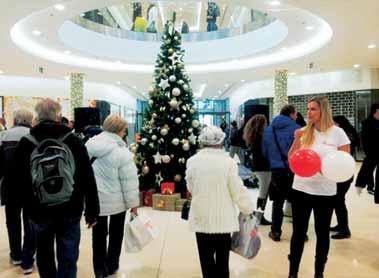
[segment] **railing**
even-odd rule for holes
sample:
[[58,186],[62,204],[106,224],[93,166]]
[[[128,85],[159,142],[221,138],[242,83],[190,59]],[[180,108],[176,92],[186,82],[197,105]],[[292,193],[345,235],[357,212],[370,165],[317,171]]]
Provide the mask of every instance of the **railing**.
[[[71,20],[75,23],[86,29],[106,35],[129,40],[150,41],[157,42],[161,41],[161,33],[136,32],[118,28],[114,28],[86,19],[79,16]],[[182,34],[182,40],[187,42],[204,41],[222,39],[235,36],[241,35],[256,30],[265,26],[276,20],[268,17],[267,20],[262,21],[258,22],[252,22],[244,25],[238,28],[223,28],[216,31],[208,32],[193,32]]]

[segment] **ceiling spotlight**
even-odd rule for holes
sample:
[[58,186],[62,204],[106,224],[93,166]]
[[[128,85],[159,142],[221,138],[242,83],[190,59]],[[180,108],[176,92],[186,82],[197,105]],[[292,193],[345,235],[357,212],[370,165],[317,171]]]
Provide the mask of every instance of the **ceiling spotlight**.
[[121,62],[122,61],[119,60],[115,61],[115,63],[121,64]]
[[376,44],[369,44],[368,47],[369,49],[373,49],[377,47]]
[[42,34],[41,31],[37,30],[33,30],[32,33],[34,36],[40,36]]
[[133,88],[136,89],[138,87],[134,85]]
[[358,64],[354,64],[353,67],[355,68],[359,68],[361,66]]
[[121,81],[117,81],[116,84],[119,85],[121,84]]
[[272,6],[277,6],[281,5],[281,2],[279,1],[271,1],[269,4]]
[[246,81],[244,80],[243,78],[241,81],[242,83]]
[[65,80],[69,80],[70,78],[71,77],[67,75],[65,76],[64,77]]
[[54,7],[55,10],[60,11],[64,11],[65,10],[65,6],[62,4],[55,4]]
[[313,30],[314,30],[314,26],[308,25],[310,26],[306,26],[305,29],[310,31]]
[[286,51],[288,49],[286,47],[282,47],[281,49],[282,51]]
[[71,54],[71,51],[67,50],[66,51],[65,49],[64,54],[69,55]]
[[0,69],[0,74],[3,74],[5,72],[1,70]]
[[223,85],[226,87],[227,87],[230,85],[228,84]]

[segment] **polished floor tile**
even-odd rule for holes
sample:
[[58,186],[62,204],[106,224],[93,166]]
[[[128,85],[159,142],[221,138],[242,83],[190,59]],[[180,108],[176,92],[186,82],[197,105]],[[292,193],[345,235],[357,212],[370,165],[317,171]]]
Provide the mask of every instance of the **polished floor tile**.
[[[186,221],[181,220],[179,212],[165,212],[155,211],[148,208],[140,209],[149,215],[159,230],[159,236],[140,253],[132,254],[122,253],[119,273],[109,277],[128,278],[200,278],[201,274],[194,234],[189,231]],[[355,188],[351,187],[347,197],[347,202],[350,215],[350,225],[352,233],[352,239],[338,241],[332,240],[325,277],[338,278],[379,278],[379,206],[373,203],[373,197],[364,191],[360,198],[355,193]],[[262,249],[256,258],[250,261],[231,253],[230,266],[232,278],[276,278],[287,277],[289,244],[291,233],[291,224],[287,217],[283,226],[282,242],[272,242],[267,235],[269,227],[261,227]],[[0,210],[0,278],[11,278],[23,276],[20,269],[12,266],[9,262],[7,236],[4,218],[4,209]],[[94,277],[92,270],[91,232],[83,224],[80,251],[80,258],[78,264],[78,277],[89,278]],[[306,244],[301,266],[300,278],[313,278],[313,267],[315,243],[315,236],[312,222],[308,232],[310,239]],[[251,196],[255,201],[257,194],[257,190],[251,190]],[[27,277],[34,278],[39,276],[36,272]],[[266,213],[266,217],[270,219],[270,209]],[[268,204],[268,209],[272,205]]]

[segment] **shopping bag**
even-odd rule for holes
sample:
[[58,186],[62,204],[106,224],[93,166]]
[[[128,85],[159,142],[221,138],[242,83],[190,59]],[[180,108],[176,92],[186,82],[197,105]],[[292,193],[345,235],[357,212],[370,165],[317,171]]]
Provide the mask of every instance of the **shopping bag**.
[[253,259],[258,253],[260,249],[261,245],[261,241],[260,236],[258,232],[258,227],[264,211],[256,211],[252,214],[248,215],[239,214],[239,220],[240,232],[234,232],[232,236],[232,251],[248,259]]
[[130,217],[130,221],[127,222],[125,226],[125,251],[128,253],[133,253],[141,251],[144,247],[156,238],[158,233],[157,229],[152,227],[151,220],[147,215],[143,214],[137,214],[131,213]]

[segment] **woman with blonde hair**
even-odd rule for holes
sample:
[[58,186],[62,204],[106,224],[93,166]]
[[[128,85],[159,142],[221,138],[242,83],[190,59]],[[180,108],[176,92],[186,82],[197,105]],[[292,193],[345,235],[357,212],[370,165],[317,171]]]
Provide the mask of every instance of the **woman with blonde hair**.
[[[257,114],[250,119],[244,127],[243,138],[246,143],[246,146],[250,148],[252,155],[252,159],[251,164],[252,170],[257,177],[259,181],[259,193],[257,203],[257,209],[265,210],[266,203],[268,195],[269,187],[271,178],[271,174],[269,162],[263,155],[262,146],[263,132],[267,125],[267,120],[265,116],[261,114]],[[271,222],[262,217],[261,222],[262,225],[271,225]]]
[[[100,205],[100,212],[97,224],[93,229],[92,245],[93,249],[93,265],[96,278],[102,278],[115,273],[119,267],[119,260],[123,239],[126,210],[131,208],[134,213],[139,205],[139,196],[137,170],[130,152],[129,152],[123,139],[126,135],[127,121],[116,115],[110,115],[105,120],[103,124],[103,132],[90,139],[86,144],[91,159],[97,185]],[[109,234],[109,239],[107,245],[107,237]]]
[[[330,239],[329,238],[329,229],[331,221],[337,189],[336,182],[328,179],[321,174],[323,173],[318,173],[311,177],[302,177],[295,175],[293,186],[292,202],[293,224],[293,232],[291,240],[289,260],[290,264],[289,273],[289,278],[295,278],[297,277],[310,217],[312,210],[314,215],[315,229],[317,238],[316,245],[315,268],[315,278],[323,278],[324,270],[329,250]],[[299,149],[310,149],[318,153],[321,159],[330,153],[339,150],[350,153],[350,142],[345,132],[334,124],[331,109],[327,97],[319,96],[309,100],[307,106],[308,111],[307,113],[308,123],[303,129],[296,130],[294,142],[289,152],[289,156]]]

